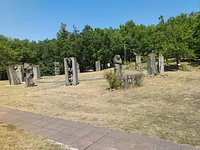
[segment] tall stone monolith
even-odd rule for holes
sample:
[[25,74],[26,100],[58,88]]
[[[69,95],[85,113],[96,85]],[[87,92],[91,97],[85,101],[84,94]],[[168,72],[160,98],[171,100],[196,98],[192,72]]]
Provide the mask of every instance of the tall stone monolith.
[[100,61],[96,61],[95,64],[96,71],[100,71],[101,70],[101,66]]
[[40,73],[40,69],[39,65],[35,65],[34,67],[33,65],[33,74],[34,74],[33,78],[36,79],[40,79],[41,75]]
[[54,69],[55,75],[60,75],[60,66],[59,62],[54,62]]
[[135,59],[136,57],[135,62],[135,69],[139,71],[141,70],[141,56],[140,55],[136,55]]
[[5,69],[7,70],[7,74],[9,81],[10,85],[16,85],[21,84],[22,80],[22,65],[10,65]]
[[26,87],[30,87],[35,86],[35,82],[33,80],[34,75],[33,68],[33,67],[28,64],[24,64],[23,69],[24,69],[25,81]]
[[67,57],[69,58],[64,58],[65,75],[66,81],[66,86],[72,85],[76,85],[80,83],[78,81],[78,77],[77,62],[76,57]]
[[164,56],[160,53],[159,52],[158,63],[158,70],[161,75],[164,74]]
[[157,75],[158,74],[157,67],[155,61],[155,57],[148,57],[147,60],[147,67],[148,75]]

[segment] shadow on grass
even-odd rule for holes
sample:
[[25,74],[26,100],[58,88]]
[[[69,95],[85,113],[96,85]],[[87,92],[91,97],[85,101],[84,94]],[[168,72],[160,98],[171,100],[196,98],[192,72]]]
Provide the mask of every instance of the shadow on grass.
[[165,65],[164,67],[165,71],[177,71],[179,69],[177,65],[175,64],[171,64],[169,65]]
[[189,62],[189,66],[190,65],[193,67],[199,67],[200,65],[200,61],[193,61]]

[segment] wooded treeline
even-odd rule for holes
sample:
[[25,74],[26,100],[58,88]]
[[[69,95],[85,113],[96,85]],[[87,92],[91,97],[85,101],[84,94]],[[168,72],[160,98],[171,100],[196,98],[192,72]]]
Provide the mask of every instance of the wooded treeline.
[[5,78],[6,76],[6,66],[10,64],[20,64],[27,63],[40,65],[42,75],[51,75],[54,73],[54,69],[53,65],[55,61],[59,61],[62,66],[64,57],[75,56],[80,64],[80,68],[83,72],[88,66],[92,68],[97,60],[100,60],[102,64],[106,65],[108,62],[112,63],[113,56],[117,54],[121,55],[122,59],[126,61],[131,61],[134,56],[134,51],[144,57],[148,55],[153,49],[157,52],[161,52],[165,58],[176,58],[177,62],[182,58],[200,58],[200,12],[194,12],[190,14],[181,14],[176,17],[172,17],[165,21],[163,16],[159,16],[159,23],[156,25],[144,26],[146,25],[137,25],[132,21],[128,21],[124,24],[121,24],[118,29],[108,28],[103,29],[97,28],[93,28],[87,24],[80,32],[74,25],[72,33],[68,31],[65,24],[62,23],[55,39],[46,39],[38,42],[34,41],[14,39],[0,35],[0,77]]

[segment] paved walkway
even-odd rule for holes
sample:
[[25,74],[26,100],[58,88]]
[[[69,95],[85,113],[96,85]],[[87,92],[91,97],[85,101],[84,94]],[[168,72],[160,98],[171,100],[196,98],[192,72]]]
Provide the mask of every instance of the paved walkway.
[[114,131],[110,129],[97,127],[73,121],[58,119],[32,113],[18,110],[9,108],[4,108],[0,107],[0,122],[17,125],[19,127],[52,140],[54,140],[72,147],[76,148],[80,150],[200,150],[196,148],[186,145],[182,145],[173,143],[168,141],[166,141],[156,138],[118,131]]

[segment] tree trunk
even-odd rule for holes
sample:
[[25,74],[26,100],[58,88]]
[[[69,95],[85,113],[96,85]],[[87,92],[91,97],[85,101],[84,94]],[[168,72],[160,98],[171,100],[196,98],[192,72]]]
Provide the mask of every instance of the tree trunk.
[[178,69],[180,65],[180,57],[177,56],[176,59],[176,63]]

